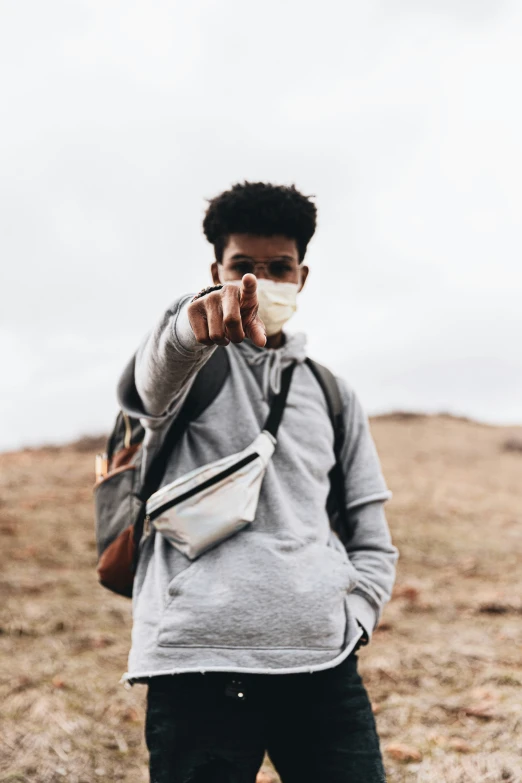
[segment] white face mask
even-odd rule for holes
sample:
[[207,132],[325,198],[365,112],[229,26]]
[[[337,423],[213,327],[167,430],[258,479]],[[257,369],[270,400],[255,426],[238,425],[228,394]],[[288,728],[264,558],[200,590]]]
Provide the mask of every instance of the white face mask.
[[297,295],[300,283],[277,282],[270,279],[262,278],[257,280],[257,290],[259,305],[258,314],[264,325],[268,337],[278,333],[295,312],[297,307]]

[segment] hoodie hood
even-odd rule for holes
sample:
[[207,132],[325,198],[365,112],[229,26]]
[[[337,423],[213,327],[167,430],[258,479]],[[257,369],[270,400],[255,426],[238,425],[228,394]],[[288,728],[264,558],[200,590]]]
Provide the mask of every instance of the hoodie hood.
[[291,334],[285,333],[285,342],[281,347],[273,349],[264,347],[260,348],[254,345],[250,339],[245,339],[242,343],[236,344],[236,348],[240,351],[248,363],[252,368],[261,387],[264,398],[268,400],[271,394],[278,394],[281,386],[281,376],[284,369],[294,362],[301,363],[305,361],[307,337],[303,332]]

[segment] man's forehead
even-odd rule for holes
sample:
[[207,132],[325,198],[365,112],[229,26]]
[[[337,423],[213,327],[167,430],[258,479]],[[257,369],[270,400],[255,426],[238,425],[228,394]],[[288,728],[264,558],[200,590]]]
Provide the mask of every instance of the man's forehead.
[[224,259],[231,259],[235,256],[244,256],[256,259],[262,260],[273,257],[279,257],[286,256],[298,260],[299,256],[296,241],[287,237],[282,235],[278,235],[267,237],[248,234],[231,234],[228,238],[224,251]]

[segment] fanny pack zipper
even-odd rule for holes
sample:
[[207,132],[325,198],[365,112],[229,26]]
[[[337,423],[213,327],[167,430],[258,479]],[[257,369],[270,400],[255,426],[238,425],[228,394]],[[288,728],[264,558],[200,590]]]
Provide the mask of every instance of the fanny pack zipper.
[[207,489],[250,463],[259,457],[258,452],[253,452],[209,479],[187,491],[181,495],[163,504],[156,508],[147,515],[145,519],[145,526],[147,529],[151,521],[165,511],[178,504]]

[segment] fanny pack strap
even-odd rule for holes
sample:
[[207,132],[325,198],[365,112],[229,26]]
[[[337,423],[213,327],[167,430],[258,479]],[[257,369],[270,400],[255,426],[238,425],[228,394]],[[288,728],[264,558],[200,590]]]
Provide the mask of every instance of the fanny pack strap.
[[292,377],[295,367],[295,363],[293,363],[282,372],[281,379],[281,385],[280,392],[274,397],[269,414],[264,425],[263,430],[268,431],[276,440],[279,427],[283,414],[289,390]]

